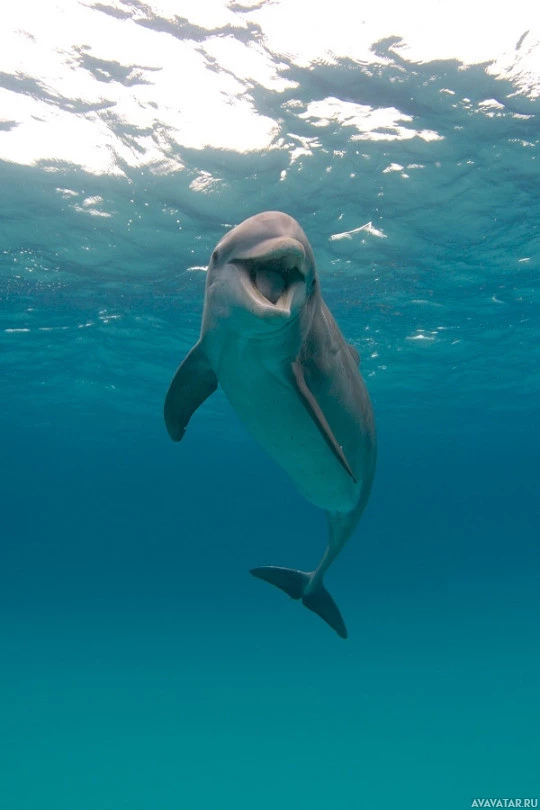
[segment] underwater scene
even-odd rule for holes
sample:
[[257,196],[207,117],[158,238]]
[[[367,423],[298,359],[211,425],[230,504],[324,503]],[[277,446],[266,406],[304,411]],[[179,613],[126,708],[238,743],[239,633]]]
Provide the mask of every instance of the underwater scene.
[[1,374],[0,559],[0,810],[464,810],[471,807],[536,807],[540,798],[540,18],[535,0],[503,5],[384,0],[372,7],[349,0],[40,0],[20,0],[0,10],[0,370]]

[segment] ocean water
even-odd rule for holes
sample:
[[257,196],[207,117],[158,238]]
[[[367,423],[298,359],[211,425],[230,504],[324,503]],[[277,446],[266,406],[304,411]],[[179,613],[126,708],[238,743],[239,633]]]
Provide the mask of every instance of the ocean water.
[[[461,810],[478,798],[540,798],[539,304],[540,220],[540,29],[534,3],[519,2],[497,9],[417,3],[361,10],[345,0],[318,9],[298,2],[28,2],[0,11],[0,336],[2,463],[0,467],[0,810],[264,810],[268,809]],[[379,456],[373,496],[354,536],[326,578],[350,631],[344,642],[313,614],[247,573],[265,563],[312,569],[326,548],[325,516],[297,494],[287,477],[249,437],[220,390],[196,413],[180,446],[169,441],[163,422],[162,405],[173,371],[198,337],[207,261],[215,244],[229,228],[261,210],[291,213],[303,226],[316,254],[322,292],[348,340],[358,348],[377,421]]]

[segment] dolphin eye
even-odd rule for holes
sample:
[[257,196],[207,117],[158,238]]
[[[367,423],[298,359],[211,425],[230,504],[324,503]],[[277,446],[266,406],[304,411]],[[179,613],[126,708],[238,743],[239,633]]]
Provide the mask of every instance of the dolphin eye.
[[219,252],[216,250],[214,250],[214,251],[211,258],[214,263],[217,263],[219,259]]

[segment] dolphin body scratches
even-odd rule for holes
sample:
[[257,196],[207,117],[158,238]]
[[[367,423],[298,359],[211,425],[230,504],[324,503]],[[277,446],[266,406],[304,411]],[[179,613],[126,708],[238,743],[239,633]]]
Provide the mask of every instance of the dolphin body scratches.
[[323,577],[355,529],[369,497],[376,465],[376,435],[371,401],[358,367],[358,352],[346,342],[320,293],[313,252],[303,230],[293,218],[281,212],[265,212],[247,219],[224,236],[213,251],[208,268],[200,338],[176,371],[165,399],[164,415],[169,436],[179,442],[194,411],[221,385],[229,401],[248,430],[274,460],[288,473],[302,496],[326,512],[329,531],[328,547],[317,567],[311,573],[273,566],[256,567],[250,572],[284,591],[324,619],[344,639],[348,633],[338,608],[323,583]]

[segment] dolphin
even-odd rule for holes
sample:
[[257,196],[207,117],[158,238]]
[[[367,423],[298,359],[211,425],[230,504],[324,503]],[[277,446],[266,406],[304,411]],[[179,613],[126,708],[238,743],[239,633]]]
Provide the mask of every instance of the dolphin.
[[255,567],[251,573],[285,591],[327,622],[344,639],[348,633],[337,605],[323,584],[323,576],[351,536],[369,499],[376,463],[376,437],[373,410],[360,370],[357,349],[347,344],[321,295],[313,252],[305,234],[295,219],[284,213],[273,211],[252,216],[223,236],[212,253],[207,273],[200,338],[176,371],[166,396],[163,414],[169,435],[175,441],[181,441],[192,414],[220,385],[242,422],[262,447],[286,471],[303,497],[326,512],[329,531],[328,545],[318,567],[309,572],[274,566]]

